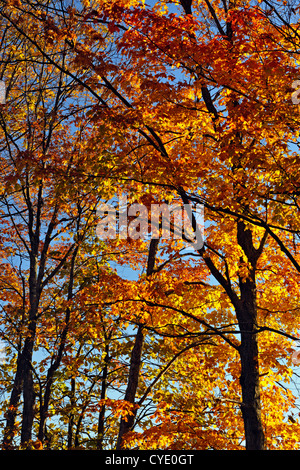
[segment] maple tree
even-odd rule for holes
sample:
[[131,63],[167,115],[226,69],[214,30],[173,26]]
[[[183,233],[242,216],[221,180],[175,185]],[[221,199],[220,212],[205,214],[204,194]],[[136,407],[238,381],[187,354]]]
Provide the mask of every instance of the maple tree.
[[[147,2],[131,0],[67,2],[1,1],[2,47],[1,77],[6,77],[7,103],[1,106],[1,335],[7,346],[6,360],[1,367],[4,421],[3,448],[93,448],[250,449],[298,449],[297,433],[296,398],[288,388],[293,371],[291,363],[292,343],[298,331],[300,261],[298,252],[299,224],[299,108],[292,103],[293,83],[298,78],[299,8],[282,1],[226,1],[192,0]],[[118,191],[127,195],[129,204],[139,202],[147,207],[164,202],[200,203],[205,206],[205,246],[187,251],[187,240],[97,239],[97,203],[114,199]],[[139,272],[130,280],[120,276],[120,267],[128,265]]]

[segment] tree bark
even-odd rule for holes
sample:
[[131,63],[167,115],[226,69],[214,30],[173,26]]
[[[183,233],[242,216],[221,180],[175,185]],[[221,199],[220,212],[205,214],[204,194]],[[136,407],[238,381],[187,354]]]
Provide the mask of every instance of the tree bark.
[[23,410],[23,415],[21,435],[21,445],[25,446],[25,448],[30,448],[30,443],[32,431],[33,422],[34,418],[34,412],[35,396],[34,385],[32,373],[32,363],[33,346],[35,334],[36,326],[36,322],[34,321],[30,329],[30,335],[26,338],[23,353],[24,358],[23,367],[24,382],[23,385],[23,397],[24,401]]
[[36,326],[35,320],[32,320],[29,325],[27,336],[25,340],[23,348],[18,357],[16,374],[11,394],[9,408],[6,414],[6,425],[4,433],[3,448],[5,450],[9,450],[13,449],[12,443],[15,432],[15,424],[17,408],[20,400],[21,394],[23,392],[24,401],[21,437],[21,444],[24,446],[31,438],[31,432],[34,416],[34,410],[35,396],[31,365]]
[[[51,395],[51,391],[54,380],[54,375],[57,370],[60,366],[62,358],[66,343],[69,327],[71,311],[69,307],[67,307],[65,317],[65,325],[62,331],[61,335],[59,348],[55,359],[51,364],[48,370],[46,384],[45,388],[44,397],[41,396],[40,411],[40,420],[38,434],[38,439],[43,443],[45,436],[45,428],[48,412]],[[75,262],[78,251],[78,245],[74,251],[72,256],[70,270],[70,276],[68,286],[68,291],[67,300],[70,301],[73,297],[74,272],[75,268]]]
[[[267,231],[265,231],[258,248],[254,247],[251,230],[245,226],[244,222],[240,220],[237,223],[237,240],[250,264],[249,271],[246,277],[239,276],[239,281],[240,297],[232,287],[228,271],[228,269],[225,275],[217,268],[213,261],[207,253],[204,246],[198,251],[213,276],[224,289],[228,296],[235,310],[241,334],[241,342],[238,348],[241,361],[241,373],[240,380],[242,395],[242,413],[244,424],[246,446],[246,450],[264,450],[265,441],[261,417],[260,384],[259,375],[258,347],[257,336],[257,311],[256,288],[256,281],[255,277],[257,262],[262,252],[267,236]],[[179,193],[184,203],[187,204],[189,200],[187,195],[183,188],[179,188]]]
[[4,450],[12,450],[13,446],[12,444],[15,432],[15,424],[17,408],[19,402],[23,387],[23,354],[19,353],[17,361],[17,368],[9,403],[9,407],[5,415],[6,421],[6,426],[4,430],[4,437],[2,446]]
[[[124,399],[130,403],[134,405],[136,392],[137,388],[141,362],[142,351],[144,338],[143,331],[143,327],[139,326],[136,336],[134,345],[131,356],[130,367],[127,387]],[[121,419],[117,443],[116,450],[119,450],[123,448],[123,436],[132,429],[134,422],[136,413],[132,410],[132,414],[128,414],[126,417]]]
[[[135,397],[137,389],[139,376],[144,338],[143,329],[142,325],[139,325],[131,355],[129,373],[128,381],[124,399],[133,405],[135,402]],[[137,409],[133,409],[132,414],[128,414],[126,417],[121,419],[118,437],[117,441],[116,450],[119,450],[123,448],[123,438],[126,433],[130,431],[133,427]],[[150,243],[147,266],[147,276],[153,275],[155,264],[155,257],[159,239],[152,239]]]
[[241,323],[239,319],[240,329],[247,330],[241,333],[240,357],[241,359],[241,372],[240,381],[242,392],[242,405],[241,407],[244,425],[246,446],[246,450],[264,450],[264,435],[261,418],[260,384],[259,379],[258,348],[255,323],[250,321]]
[[242,392],[242,413],[244,424],[246,444],[246,450],[264,450],[264,435],[261,417],[260,383],[259,376],[259,366],[258,355],[259,351],[257,337],[257,314],[256,285],[255,274],[257,261],[260,255],[265,241],[265,237],[263,237],[259,248],[255,249],[253,243],[251,230],[247,229],[243,221],[239,221],[237,225],[237,237],[239,245],[241,246],[251,265],[247,278],[243,280],[240,276],[239,283],[241,298],[240,305],[236,305],[236,312],[241,334],[241,343],[239,349],[241,364],[241,372],[240,381]]
[[71,309],[67,308],[65,320],[65,326],[62,332],[60,344],[57,356],[54,361],[49,368],[47,375],[46,383],[45,388],[44,397],[41,397],[40,410],[40,419],[38,435],[38,439],[42,442],[44,441],[46,420],[47,418],[51,394],[52,385],[54,381],[54,375],[60,365],[66,341],[69,326],[70,316],[70,310]]
[[21,437],[21,446],[26,449],[31,447],[31,438],[34,415],[35,394],[33,377],[32,374],[32,357],[36,331],[40,292],[37,273],[38,261],[39,229],[38,227],[34,236],[30,234],[32,250],[30,254],[29,296],[30,306],[28,317],[28,328],[22,354],[23,358],[22,364],[23,368],[23,407]]
[[68,428],[67,439],[67,447],[69,451],[72,448],[73,444],[73,436],[74,418],[74,414],[75,400],[76,382],[74,377],[72,377],[71,380],[71,385],[70,402],[71,408],[69,416]]
[[[105,405],[103,404],[102,403],[101,408],[99,413],[98,422],[98,426],[97,435],[98,433],[97,442],[97,449],[102,451],[103,447],[104,427],[105,419]],[[101,392],[100,399],[103,400],[106,398],[107,381],[108,371],[108,364],[110,359],[109,356],[109,346],[110,345],[106,344],[105,351],[105,361],[103,370],[102,374],[101,387]]]

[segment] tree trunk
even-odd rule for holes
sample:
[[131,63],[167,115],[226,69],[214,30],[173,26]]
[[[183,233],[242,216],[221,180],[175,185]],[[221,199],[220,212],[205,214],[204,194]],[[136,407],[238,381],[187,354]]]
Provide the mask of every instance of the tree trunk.
[[33,422],[34,418],[34,411],[35,397],[34,384],[32,374],[32,366],[31,364],[32,360],[33,346],[35,334],[36,326],[34,321],[30,328],[30,333],[25,341],[23,353],[24,358],[23,369],[24,378],[23,387],[23,399],[24,397],[23,414],[22,426],[21,435],[21,445],[26,448],[30,447],[30,443],[32,431]]
[[[141,362],[143,343],[144,342],[143,327],[139,325],[133,349],[131,355],[129,374],[127,387],[124,399],[134,405],[138,382]],[[126,433],[130,431],[133,427],[136,414],[136,409],[132,410],[132,414],[128,414],[126,417],[121,419],[118,437],[117,441],[116,450],[119,450],[123,448],[123,438]],[[147,276],[153,275],[155,264],[155,257],[159,239],[152,239],[150,243],[147,267]]]
[[[42,442],[44,441],[45,433],[45,429],[51,395],[51,391],[54,380],[54,375],[57,370],[60,366],[62,358],[66,343],[69,327],[71,311],[68,306],[66,310],[65,321],[65,325],[62,332],[61,336],[60,343],[57,355],[55,359],[48,370],[46,384],[45,388],[44,399],[41,395],[40,412],[40,421],[38,435],[38,439]],[[70,277],[68,287],[68,294],[67,299],[68,301],[72,300],[73,296],[74,273],[75,263],[76,258],[78,251],[78,247],[76,247],[73,253],[71,261]]]
[[[142,352],[144,338],[143,331],[143,327],[139,325],[135,341],[135,343],[132,352],[131,357],[129,374],[127,387],[124,399],[125,400],[132,404],[134,404],[136,392],[138,384],[139,373],[140,369]],[[122,441],[125,434],[131,430],[134,423],[135,417],[135,413],[132,409],[132,414],[128,414],[126,417],[121,419],[118,438],[116,448],[116,450],[120,450],[123,446]]]
[[4,430],[3,449],[6,450],[12,450],[13,448],[12,442],[14,437],[15,431],[15,424],[17,408],[19,402],[23,387],[23,354],[19,353],[17,361],[17,368],[12,390],[10,398],[9,407],[5,415],[6,421],[6,426]]
[[257,332],[257,318],[256,285],[255,274],[257,261],[262,252],[266,237],[267,231],[262,238],[258,249],[254,248],[251,230],[246,228],[244,222],[240,221],[237,224],[237,236],[239,245],[241,246],[251,266],[246,278],[239,277],[240,296],[237,295],[231,284],[228,273],[224,276],[218,269],[210,257],[205,254],[205,247],[199,251],[211,273],[224,289],[231,301],[236,313],[241,335],[241,343],[239,347],[239,351],[241,362],[241,373],[240,380],[242,395],[242,414],[244,423],[246,450],[264,450],[264,437],[261,414],[260,389]]
[[21,438],[21,446],[26,449],[31,447],[31,436],[35,410],[34,411],[35,398],[34,383],[32,373],[32,360],[33,350],[36,332],[36,327],[40,293],[37,270],[38,270],[38,230],[31,243],[32,247],[32,251],[30,255],[29,295],[30,305],[28,316],[28,328],[23,350],[23,401],[24,399],[23,408]]
[[36,257],[31,254],[29,285],[30,309],[28,315],[28,326],[26,338],[24,342],[23,348],[18,357],[17,366],[13,389],[11,393],[10,404],[10,408],[6,416],[6,426],[4,434],[4,439],[3,448],[8,449],[12,447],[12,442],[14,434],[16,414],[16,410],[19,402],[22,391],[24,400],[21,436],[21,444],[25,449],[31,438],[31,433],[34,416],[34,409],[35,397],[34,384],[32,374],[32,359],[33,349],[36,331],[36,322],[38,306],[38,294],[36,278]]
[[67,439],[67,447],[69,451],[72,448],[73,444],[73,437],[74,417],[75,397],[76,386],[76,382],[74,377],[72,377],[71,380],[71,389],[70,402],[71,408],[69,417]]
[[[105,405],[103,404],[102,403],[101,408],[99,413],[98,422],[98,426],[97,435],[98,433],[97,442],[97,449],[102,451],[103,447],[104,427],[105,419]],[[110,345],[106,344],[105,351],[105,362],[102,374],[101,387],[101,394],[100,399],[103,400],[106,398],[107,381],[108,371],[108,364],[110,359],[109,356],[109,346]]]
[[67,307],[65,321],[65,326],[62,332],[60,344],[56,359],[54,361],[51,365],[48,371],[45,389],[44,397],[45,398],[41,397],[40,411],[40,419],[38,435],[38,439],[42,442],[44,441],[45,429],[51,395],[51,391],[52,385],[54,381],[54,375],[61,363],[63,352],[65,348],[65,345],[69,327],[70,315],[70,309]]
[[240,326],[241,330],[244,329],[249,331],[241,333],[240,357],[241,359],[241,372],[240,381],[242,392],[242,406],[241,406],[244,425],[246,445],[246,450],[264,450],[264,436],[261,418],[260,389],[259,378],[258,349],[257,338],[255,332],[255,325],[251,321]]
[[258,346],[257,337],[257,316],[256,287],[255,274],[257,261],[260,255],[265,239],[263,238],[259,249],[255,249],[253,243],[251,230],[246,228],[244,222],[239,221],[237,229],[237,236],[239,245],[241,246],[251,265],[251,269],[249,269],[248,277],[243,279],[240,276],[239,283],[241,298],[240,304],[235,307],[241,335],[241,342],[239,350],[241,361],[241,372],[240,381],[242,392],[242,414],[244,423],[246,446],[246,450],[264,450],[264,436],[261,418],[260,383],[259,376]]
[[[231,301],[236,313],[241,335],[241,343],[239,347],[239,351],[241,362],[241,373],[240,380],[242,395],[242,414],[244,423],[246,450],[264,450],[264,436],[261,418],[260,386],[259,373],[257,330],[257,314],[256,291],[256,283],[255,276],[257,261],[262,252],[267,236],[267,231],[263,236],[257,249],[253,246],[252,234],[251,230],[246,227],[243,221],[237,222],[237,236],[239,245],[241,246],[251,267],[246,278],[239,277],[240,298],[236,293],[232,287],[228,273],[224,276],[215,265],[211,258],[205,253],[205,247],[198,251],[203,257],[204,261],[212,274],[224,289]],[[187,201],[186,194],[182,190],[183,201]]]

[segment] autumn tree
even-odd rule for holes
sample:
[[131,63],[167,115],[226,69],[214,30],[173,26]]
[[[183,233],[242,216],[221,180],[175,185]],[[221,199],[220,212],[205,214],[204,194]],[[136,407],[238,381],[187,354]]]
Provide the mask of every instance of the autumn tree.
[[[62,70],[59,74],[40,54],[39,60],[29,41],[22,35],[14,33],[5,20],[2,39],[7,89],[8,106],[3,107],[1,115],[2,178],[1,187],[1,215],[3,222],[2,293],[4,338],[16,347],[17,355],[15,372],[6,417],[6,426],[4,434],[4,448],[10,448],[15,431],[15,422],[21,394],[23,398],[21,445],[30,446],[35,409],[36,392],[34,382],[33,356],[37,343],[43,343],[41,330],[46,327],[48,312],[58,312],[57,301],[61,291],[65,297],[66,306],[60,305],[60,318],[55,313],[51,322],[57,322],[58,334],[57,341],[40,403],[40,425],[39,438],[43,440],[44,424],[47,413],[54,375],[60,364],[68,333],[71,313],[68,304],[73,297],[76,256],[95,216],[96,195],[93,203],[87,191],[73,188],[71,198],[66,195],[66,180],[75,177],[76,167],[82,157],[81,141],[86,130],[86,123],[81,125],[80,114],[89,106],[78,102],[78,92],[74,93],[74,79],[66,80]],[[27,31],[34,27],[29,17],[24,22]],[[66,51],[60,50],[61,65],[65,62]],[[6,331],[7,323],[12,328],[8,335]],[[58,278],[61,284],[57,291]]]
[[[279,404],[286,391],[274,388],[278,378],[290,374],[285,358],[285,371],[268,357],[268,349],[283,357],[290,350],[288,339],[294,339],[297,331],[299,259],[297,247],[299,217],[298,208],[298,151],[294,146],[297,138],[298,110],[291,101],[292,83],[298,76],[295,55],[298,45],[298,8],[287,7],[284,2],[208,1],[155,2],[150,7],[139,0],[85,1],[68,7],[63,3],[0,2],[6,36],[16,32],[19,40],[40,59],[42,70],[51,70],[60,91],[48,116],[57,116],[59,105],[68,102],[70,111],[74,105],[62,93],[63,88],[73,93],[84,92],[89,110],[82,115],[77,106],[72,126],[82,124],[86,132],[76,133],[72,128],[66,137],[80,146],[79,156],[66,152],[61,163],[57,155],[58,142],[67,140],[59,117],[57,127],[48,134],[40,130],[44,144],[41,162],[47,156],[53,175],[46,187],[46,165],[41,167],[30,145],[21,155],[16,149],[16,127],[22,116],[16,112],[15,123],[3,128],[6,152],[11,160],[15,150],[18,157],[11,173],[3,172],[14,195],[23,195],[22,203],[18,201],[18,215],[27,226],[27,239],[10,214],[10,200],[7,195],[3,214],[10,222],[8,229],[29,252],[29,287],[28,333],[21,348],[8,418],[8,437],[12,432],[15,410],[23,386],[24,404],[22,443],[31,438],[34,399],[31,361],[41,295],[45,280],[51,281],[66,264],[69,268],[69,301],[73,295],[74,259],[81,236],[60,248],[63,254],[46,274],[46,259],[60,210],[68,215],[64,226],[70,231],[68,200],[77,206],[72,223],[80,223],[88,185],[90,199],[96,204],[99,193],[106,202],[119,190],[127,194],[130,202],[138,201],[144,204],[165,202],[200,203],[205,205],[206,243],[188,256],[181,244],[170,242],[160,248],[160,263],[149,254],[147,276],[131,283],[114,279],[115,287],[110,299],[101,299],[110,309],[110,315],[137,327],[126,375],[119,377],[125,389],[121,422],[112,441],[119,448],[135,439],[145,446],[156,434],[152,424],[142,437],[131,433],[138,419],[136,404],[144,402],[143,386],[157,398],[156,385],[171,376],[178,365],[175,358],[186,357],[186,362],[203,361],[203,375],[191,366],[191,384],[197,379],[200,394],[189,398],[202,404],[206,380],[214,380],[220,397],[213,405],[217,417],[221,404],[238,403],[242,417],[246,449],[259,450],[277,445],[270,436],[264,407],[272,418],[269,428],[273,430],[275,414],[263,397],[275,396]],[[202,406],[190,415],[187,396],[181,402],[174,389],[170,397],[167,385],[163,391],[176,409],[170,419],[170,407],[158,404],[156,413],[162,421],[162,437],[167,425],[175,421],[174,437],[160,441],[163,446],[183,446],[188,428],[197,424],[199,434],[208,423]],[[168,338],[165,361],[148,384],[141,365],[146,332],[152,332],[156,338]],[[145,265],[146,242],[124,240],[109,243],[109,250],[120,247],[118,262]],[[229,347],[232,356],[216,362],[216,368],[232,364],[232,383],[240,385],[240,397],[235,396],[224,374],[219,383],[215,373],[209,378],[206,351],[213,355]],[[104,359],[98,431],[98,447],[102,448],[107,366]],[[226,421],[223,433],[234,437],[237,448],[243,440],[237,409],[229,411],[236,430]],[[216,448],[226,444],[209,430],[204,443],[196,437],[189,442],[199,448]],[[31,109],[25,92],[27,135],[19,138],[31,142],[33,125],[27,115]],[[28,58],[20,57],[18,63],[27,65],[26,87],[31,75]],[[51,364],[53,372],[62,364],[59,351]],[[268,366],[272,371],[269,383],[261,374]],[[9,52],[4,62],[10,70],[14,63]],[[283,347],[274,347],[275,335],[280,335]],[[74,191],[74,176],[81,185],[81,190]],[[44,201],[45,187],[49,188],[48,206]],[[60,338],[61,348],[65,346],[63,329]],[[3,244],[3,258],[7,258],[7,247]],[[40,225],[44,219],[49,221],[41,231]],[[184,423],[179,438],[178,422]],[[46,233],[42,246],[39,237]],[[293,437],[290,446],[299,444]],[[7,158],[2,162],[6,170]]]

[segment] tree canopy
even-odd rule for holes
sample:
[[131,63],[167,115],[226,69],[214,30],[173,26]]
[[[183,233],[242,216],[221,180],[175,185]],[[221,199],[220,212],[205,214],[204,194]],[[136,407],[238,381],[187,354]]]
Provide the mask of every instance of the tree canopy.
[[[297,387],[297,361],[292,362],[300,311],[300,268],[299,245],[300,211],[299,49],[300,8],[297,2],[281,0],[152,0],[60,0],[0,0],[1,47],[0,78],[5,84],[6,96],[0,107],[0,223],[0,337],[3,350],[0,368],[2,448],[48,450],[94,449],[299,450]],[[175,214],[169,221],[170,237],[164,237],[164,220],[158,221],[156,237],[150,229],[150,219],[162,208],[188,207],[189,230],[178,237]],[[115,228],[104,237],[98,236],[103,215],[109,218],[109,208],[113,208]],[[193,244],[200,226],[194,208],[204,207],[204,243]],[[143,209],[147,235],[142,236],[141,222]]]

